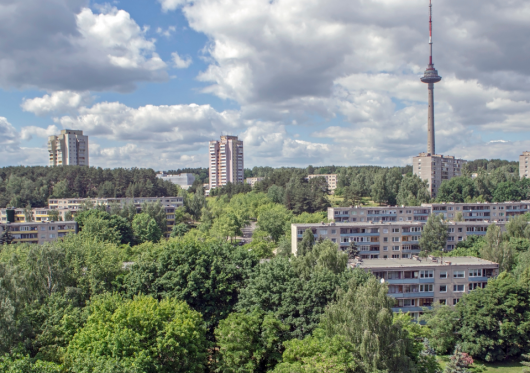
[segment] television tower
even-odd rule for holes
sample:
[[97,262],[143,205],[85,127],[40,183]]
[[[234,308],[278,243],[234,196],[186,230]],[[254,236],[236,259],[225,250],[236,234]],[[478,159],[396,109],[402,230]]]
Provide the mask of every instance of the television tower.
[[429,64],[427,68],[424,73],[424,75],[421,79],[422,82],[428,84],[428,92],[429,96],[428,107],[428,141],[427,152],[431,155],[435,155],[435,145],[434,122],[434,83],[439,82],[442,78],[438,73],[433,64],[432,51],[432,44],[433,46],[432,37],[432,0],[429,0],[429,41],[430,51]]

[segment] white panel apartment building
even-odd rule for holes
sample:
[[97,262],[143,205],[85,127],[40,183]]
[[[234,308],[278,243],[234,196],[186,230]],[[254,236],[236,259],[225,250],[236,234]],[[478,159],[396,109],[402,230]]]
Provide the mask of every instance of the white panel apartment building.
[[492,221],[505,222],[516,216],[530,212],[530,201],[526,201],[516,202],[496,202],[474,203],[441,203],[423,204],[420,206],[393,206],[371,207],[354,206],[346,207],[336,207],[328,208],[328,219],[337,222],[387,222],[426,221],[430,213],[443,214],[445,220],[455,220],[458,214],[462,214],[464,221]]
[[65,129],[67,130],[62,130],[60,136],[50,136],[48,141],[49,161],[49,166],[75,165],[89,166],[89,147],[88,136],[83,136],[83,131]]
[[328,187],[329,191],[333,193],[337,187],[338,174],[312,174],[308,176],[308,180],[310,180],[319,177],[324,177],[326,180]]
[[229,182],[235,184],[244,182],[244,162],[243,141],[238,140],[238,136],[221,136],[220,141],[210,141],[209,146],[209,175],[210,189],[223,186]]

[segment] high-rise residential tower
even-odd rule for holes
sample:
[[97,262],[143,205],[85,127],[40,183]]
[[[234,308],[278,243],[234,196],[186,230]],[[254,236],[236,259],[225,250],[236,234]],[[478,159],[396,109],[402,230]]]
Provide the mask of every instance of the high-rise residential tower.
[[62,130],[60,136],[50,136],[48,141],[49,161],[49,166],[75,165],[89,166],[89,149],[88,136],[83,136],[83,131],[65,129],[67,130]]
[[519,167],[520,177],[522,178],[527,177],[525,178],[530,178],[528,164],[530,156],[530,151],[523,151],[523,152],[519,157]]
[[220,141],[210,141],[209,146],[209,177],[210,189],[219,187],[227,184],[228,182],[233,183],[244,183],[243,141],[238,140],[238,136],[221,136]]
[[435,149],[434,90],[434,84],[442,80],[434,66],[433,62],[432,19],[432,4],[430,0],[429,7],[429,45],[430,53],[428,66],[424,73],[424,76],[420,78],[422,82],[428,84],[428,128],[427,151],[419,154],[419,156],[413,157],[413,172],[423,180],[427,181],[430,194],[433,198],[437,196],[438,190],[444,180],[448,180],[456,176],[461,176],[461,168],[467,161],[451,156],[437,155]]

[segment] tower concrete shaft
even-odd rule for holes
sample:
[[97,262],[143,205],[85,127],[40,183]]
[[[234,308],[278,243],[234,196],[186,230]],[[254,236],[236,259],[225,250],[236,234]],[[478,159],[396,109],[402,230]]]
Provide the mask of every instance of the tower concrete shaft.
[[434,114],[434,83],[428,83],[428,136],[427,153],[435,154],[435,137]]

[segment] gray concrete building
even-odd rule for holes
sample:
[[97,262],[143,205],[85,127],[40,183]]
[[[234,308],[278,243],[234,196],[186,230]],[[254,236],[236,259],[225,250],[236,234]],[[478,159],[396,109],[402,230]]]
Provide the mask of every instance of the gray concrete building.
[[445,220],[454,221],[461,217],[465,221],[472,221],[505,222],[514,217],[530,212],[530,201],[524,200],[519,202],[514,202],[456,203],[435,203],[423,204],[420,206],[392,206],[370,207],[359,206],[341,207],[332,207],[328,208],[328,220],[336,222],[407,222],[426,221],[429,215],[433,213],[438,214],[443,214]]
[[456,305],[463,295],[478,288],[482,288],[486,286],[489,279],[498,275],[499,271],[497,263],[473,257],[451,257],[439,258],[431,257],[424,259],[415,257],[411,259],[383,259],[355,260],[351,263],[352,267],[360,268],[370,272],[383,282],[388,284],[388,295],[396,300],[393,312],[410,312],[415,319],[424,311],[423,307],[431,308],[436,303],[448,305]]
[[[307,229],[311,230],[316,240],[327,239],[337,244],[340,250],[346,251],[352,242],[356,244],[361,259],[392,259],[411,258],[420,252],[419,242],[425,222],[421,221],[411,221],[409,222],[366,222],[332,223],[297,223],[291,225],[291,242],[292,254],[297,255],[298,245]],[[448,237],[445,249],[448,251],[453,250],[458,242],[463,241],[470,235],[485,235],[490,222],[482,221],[475,222],[451,222],[447,223]],[[497,222],[503,231],[505,230],[505,223]]]
[[14,223],[0,222],[0,235],[4,233],[6,230],[10,232],[14,239],[12,243],[21,243],[42,244],[60,239],[68,234],[74,234],[78,232],[78,224],[74,221],[67,221],[63,222],[34,222]]
[[529,174],[529,170],[528,163],[530,156],[530,151],[524,151],[519,157],[519,172],[520,178],[530,178]]

